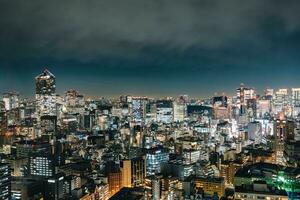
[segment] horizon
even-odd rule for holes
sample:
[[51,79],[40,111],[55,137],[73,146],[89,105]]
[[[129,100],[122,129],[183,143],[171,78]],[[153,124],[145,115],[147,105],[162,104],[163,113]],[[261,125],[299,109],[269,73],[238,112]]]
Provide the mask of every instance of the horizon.
[[60,2],[59,7],[53,2],[37,2],[7,1],[0,2],[1,14],[0,26],[4,27],[0,34],[0,92],[15,90],[29,97],[33,94],[33,77],[41,71],[45,66],[57,76],[59,93],[69,88],[74,88],[88,95],[109,96],[126,93],[154,96],[175,96],[184,93],[194,96],[211,96],[216,92],[232,94],[232,89],[237,87],[242,81],[260,91],[269,86],[274,88],[287,87],[297,87],[300,83],[298,76],[300,72],[300,24],[298,20],[300,16],[298,10],[300,3],[296,1],[292,1],[288,4],[277,1],[263,1],[256,0],[239,3],[233,0],[225,1],[196,1],[182,2],[177,0],[161,2],[154,1],[145,3],[135,0],[130,0],[130,4],[116,0],[111,2],[91,1],[87,4],[80,1]]
[[[257,90],[255,86],[254,88],[253,85],[248,85],[243,82],[241,82],[238,87],[232,88],[232,91],[228,92],[213,92],[213,93],[209,95],[204,97],[202,96],[191,96],[190,94],[186,93],[182,93],[174,95],[166,95],[158,96],[154,94],[154,95],[139,94],[129,93],[124,92],[124,93],[117,94],[110,96],[100,96],[93,94],[94,95],[88,94],[88,95],[81,91],[75,88],[67,88],[63,89],[59,87],[59,92],[56,92],[56,95],[62,96],[68,91],[72,90],[76,90],[79,94],[84,95],[85,98],[117,98],[121,96],[140,96],[158,98],[171,97],[175,98],[182,95],[187,95],[191,98],[201,99],[205,99],[210,98],[214,96],[220,96],[224,95],[230,97],[234,97],[236,94],[236,90],[240,85],[244,85],[246,87],[255,89],[257,93],[257,95],[262,96],[265,91],[265,89],[274,89],[274,91],[281,89],[288,89],[288,90],[290,94],[291,89],[296,88],[300,88],[300,84],[299,83],[299,87],[278,87],[276,88],[268,86],[266,87],[262,90]],[[34,98],[35,92],[34,93],[35,87],[35,79],[39,74],[45,72],[43,71],[47,71],[54,75],[56,79],[56,84],[57,82],[57,77],[55,73],[51,73],[53,72],[47,68],[44,68],[41,72],[36,74],[33,78],[32,96],[25,95],[23,94],[19,91],[15,90],[11,90],[3,91],[2,94],[13,92],[14,92],[25,98]]]

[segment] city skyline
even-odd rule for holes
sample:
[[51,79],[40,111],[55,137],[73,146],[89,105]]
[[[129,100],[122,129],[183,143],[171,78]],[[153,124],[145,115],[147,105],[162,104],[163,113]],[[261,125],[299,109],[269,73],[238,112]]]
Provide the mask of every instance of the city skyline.
[[[156,97],[174,97],[182,95],[188,95],[193,98],[203,98],[201,99],[210,98],[213,96],[224,95],[231,97],[235,96],[236,94],[235,90],[241,85],[245,85],[245,87],[249,87],[255,89],[258,95],[264,95],[266,89],[271,89],[278,90],[283,88],[290,90],[293,88],[299,88],[299,86],[293,86],[277,87],[267,86],[262,88],[258,88],[254,85],[250,85],[241,81],[240,83],[232,87],[227,89],[227,91],[223,90],[215,91],[211,91],[205,94],[205,96],[197,95],[190,94],[186,92],[179,93],[178,90],[173,93],[165,93],[160,95],[160,93],[133,92],[129,90],[120,93],[114,92],[109,95],[107,93],[103,93],[102,95],[97,92],[93,93],[87,89],[85,85],[84,87],[78,85],[78,88],[74,86],[72,87],[64,88],[58,84],[56,95],[62,95],[66,92],[70,90],[78,90],[82,94],[83,94],[87,97],[95,98],[104,97],[113,98],[118,97],[124,95],[143,96]],[[33,78],[31,76],[31,85],[27,88],[30,94],[21,92],[25,90],[18,90],[10,85],[9,89],[3,91],[2,93],[16,92],[22,96],[28,98],[33,98],[35,89],[34,81],[34,77],[38,76],[37,72]],[[52,72],[48,67],[38,73],[44,73],[46,71]],[[77,85],[75,82],[72,82],[72,85]],[[103,82],[106,86],[109,82]],[[58,83],[65,82],[58,80]],[[81,90],[77,89],[82,88]],[[77,84],[80,82],[79,80]],[[87,93],[84,92],[87,91]],[[221,88],[223,87],[218,87]]]
[[216,92],[231,94],[232,88],[236,88],[241,82],[254,87],[261,91],[266,87],[278,88],[285,87],[295,87],[299,86],[298,76],[300,69],[299,53],[300,25],[298,21],[299,15],[296,9],[300,6],[298,1],[292,1],[288,4],[277,1],[262,1],[257,0],[241,4],[234,1],[197,1],[183,2],[179,1],[151,2],[144,3],[136,0],[131,0],[129,4],[117,1],[107,2],[92,1],[88,4],[84,4],[77,1],[70,3],[61,1],[58,10],[54,2],[41,3],[8,1],[1,2],[1,17],[0,26],[5,27],[0,34],[0,91],[16,90],[27,96],[33,96],[33,77],[46,67],[58,77],[58,93],[62,93],[66,90],[72,88],[77,89],[86,95],[109,96],[116,96],[120,94],[128,94],[158,96],[175,96],[181,94],[187,94],[197,97],[203,97],[210,96]]
[[247,1],[235,0],[87,0],[54,0],[48,1],[0,0],[0,200],[249,200],[300,200],[300,19],[300,0],[251,0]]

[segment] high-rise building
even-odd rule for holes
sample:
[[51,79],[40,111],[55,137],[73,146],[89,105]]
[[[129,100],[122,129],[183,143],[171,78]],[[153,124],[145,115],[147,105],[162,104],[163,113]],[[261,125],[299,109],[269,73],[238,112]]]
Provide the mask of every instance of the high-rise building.
[[15,92],[11,92],[9,93],[4,93],[3,96],[3,101],[5,105],[5,109],[8,110],[14,109],[19,107],[19,94]]
[[54,175],[55,173],[55,168],[53,159],[49,158],[51,157],[46,157],[38,156],[36,157],[31,157],[29,161],[29,166],[30,174],[34,176],[46,177],[50,177]]
[[161,181],[159,177],[155,177],[155,175],[152,179],[151,177],[152,194],[152,198],[155,200],[157,200],[161,199]]
[[292,107],[293,111],[292,115],[293,117],[297,117],[300,113],[300,88],[292,88]]
[[133,123],[136,124],[141,124],[143,122],[145,115],[145,110],[147,99],[146,97],[132,97],[130,106],[130,111],[132,118]]
[[84,109],[85,103],[84,96],[78,93],[78,91],[74,90],[68,90],[65,94],[65,104],[67,112],[75,114],[77,113],[82,114],[84,113]]
[[112,161],[108,161],[110,162],[107,162],[105,168],[106,174],[108,178],[108,182],[109,188],[110,196],[112,196],[119,191],[122,187],[122,176],[121,172],[120,167],[119,165]]
[[147,102],[147,103],[145,107],[145,124],[148,124],[152,122],[156,121],[156,105],[154,101],[151,101]]
[[42,74],[38,75],[35,79],[36,83],[36,95],[51,95],[55,94],[56,90],[56,83],[55,76],[50,72],[46,69],[47,70],[44,70]]
[[44,72],[36,77],[35,79],[36,91],[36,100],[37,112],[38,116],[49,115],[56,115],[57,111],[56,106],[56,97],[55,93],[56,89],[56,84],[55,77],[52,73],[47,70],[44,70]]
[[160,147],[153,147],[155,148],[148,149],[146,153],[146,172],[147,176],[154,175],[161,172],[161,164],[165,162],[168,162],[169,158],[169,154],[167,150],[167,149]]
[[186,107],[185,103],[181,103],[176,101],[174,101],[173,106],[173,115],[174,115],[173,119],[175,122],[179,122],[184,120],[186,112]]
[[158,122],[167,123],[171,123],[173,120],[173,104],[171,100],[159,100],[156,102],[157,116],[156,114],[157,120]]
[[9,164],[1,163],[0,164],[0,199],[3,200],[10,200],[11,198],[11,176]]
[[56,116],[44,115],[45,116],[41,116],[41,123],[40,121],[42,135],[47,135],[52,136],[56,134],[57,124],[57,118]]
[[45,155],[49,153],[50,153],[50,144],[47,142],[37,142],[33,140],[27,140],[23,141],[16,142],[11,146],[12,155],[18,158],[27,158],[33,155]]
[[125,187],[132,187],[139,186],[143,185],[145,176],[146,176],[146,169],[145,162],[144,158],[140,157],[136,158],[135,158],[128,160],[123,160],[122,164],[123,164],[121,169],[122,177],[122,186]]
[[281,112],[285,112],[287,109],[289,105],[288,94],[288,89],[280,89],[276,91],[274,96],[273,99],[272,111],[276,114],[280,113]]
[[7,116],[5,107],[5,103],[2,101],[0,101],[0,133],[2,133],[6,130],[7,126]]
[[62,174],[56,174],[56,175],[51,177],[46,180],[45,192],[44,199],[47,200],[63,200],[64,198],[63,186],[64,184],[64,175]]
[[241,84],[239,88],[237,88],[237,104],[240,109],[241,109],[242,106],[246,106],[247,105],[247,101],[251,99],[256,99],[256,92],[254,88],[249,88],[244,86],[246,85],[242,84]]
[[271,109],[271,104],[270,100],[264,99],[259,99],[257,102],[257,117],[260,118],[264,118],[264,116],[268,113],[270,113]]
[[248,125],[248,139],[254,141],[254,143],[260,144],[262,141],[262,126],[260,122],[256,121],[252,122],[251,121]]
[[294,122],[292,121],[286,120],[282,120],[278,119],[274,124],[274,130],[275,140],[275,144],[274,149],[276,153],[275,159],[277,164],[284,164],[286,160],[286,159],[284,156],[284,143],[285,141],[294,140],[294,131],[296,127]]

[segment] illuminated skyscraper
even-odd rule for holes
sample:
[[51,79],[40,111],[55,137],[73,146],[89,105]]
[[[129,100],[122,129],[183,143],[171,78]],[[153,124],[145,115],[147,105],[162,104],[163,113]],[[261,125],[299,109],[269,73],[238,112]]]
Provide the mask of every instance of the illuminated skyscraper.
[[38,116],[47,115],[56,115],[56,97],[55,93],[56,89],[56,84],[55,77],[52,73],[47,70],[44,70],[44,72],[36,77],[35,80],[36,90],[36,94],[37,112]]
[[248,100],[256,99],[256,93],[255,89],[251,88],[248,88],[243,85],[245,84],[241,84],[239,89],[238,87],[237,90],[237,105],[240,110],[241,113],[243,113],[245,109],[243,109],[247,106]]
[[36,82],[36,95],[51,95],[55,94],[56,90],[56,85],[55,76],[50,72],[46,69],[43,73],[39,75],[35,78]]
[[275,143],[275,147],[274,149],[276,153],[275,157],[276,161],[276,164],[285,164],[285,158],[283,153],[284,151],[284,143],[285,141],[294,140],[294,136],[295,124],[293,121],[286,120],[282,120],[278,119],[275,123],[274,125]]
[[279,89],[279,90],[275,92],[275,97],[274,95],[273,102],[272,111],[276,114],[278,114],[280,112],[284,112],[286,111],[289,104],[288,99],[288,89]]
[[300,111],[300,88],[292,88],[292,104],[293,114],[292,112],[293,117],[297,117],[299,115]]
[[185,117],[186,111],[186,107],[185,103],[175,102],[173,104],[173,116],[174,114],[173,120],[176,121],[183,121]]
[[146,157],[146,170],[147,176],[156,175],[154,174],[161,173],[161,164],[165,162],[168,162],[169,158],[169,154],[167,150],[167,149],[160,147],[157,147],[147,150]]
[[145,166],[145,162],[144,158],[140,157],[141,158],[136,158],[129,160],[123,160],[122,165],[121,171],[122,173],[122,186],[125,187],[132,187],[139,186],[143,185],[145,176],[146,169]]
[[143,122],[145,115],[145,110],[147,98],[143,97],[132,97],[130,111],[132,118],[132,122],[133,120],[134,124],[141,124]]

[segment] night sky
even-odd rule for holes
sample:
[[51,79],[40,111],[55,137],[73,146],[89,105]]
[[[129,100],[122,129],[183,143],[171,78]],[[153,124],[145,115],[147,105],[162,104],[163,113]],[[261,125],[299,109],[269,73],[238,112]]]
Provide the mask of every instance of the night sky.
[[77,89],[83,94],[93,96],[117,96],[123,94],[162,96],[185,94],[197,97],[206,97],[218,92],[233,94],[235,89],[242,82],[261,91],[266,87],[300,87],[300,1],[278,0],[250,0],[246,1],[236,0],[118,0],[94,0],[82,1],[72,0],[61,1],[0,0],[0,93],[15,90],[26,96],[34,96],[34,77],[47,67],[57,78],[57,92],[61,94],[68,89]]

